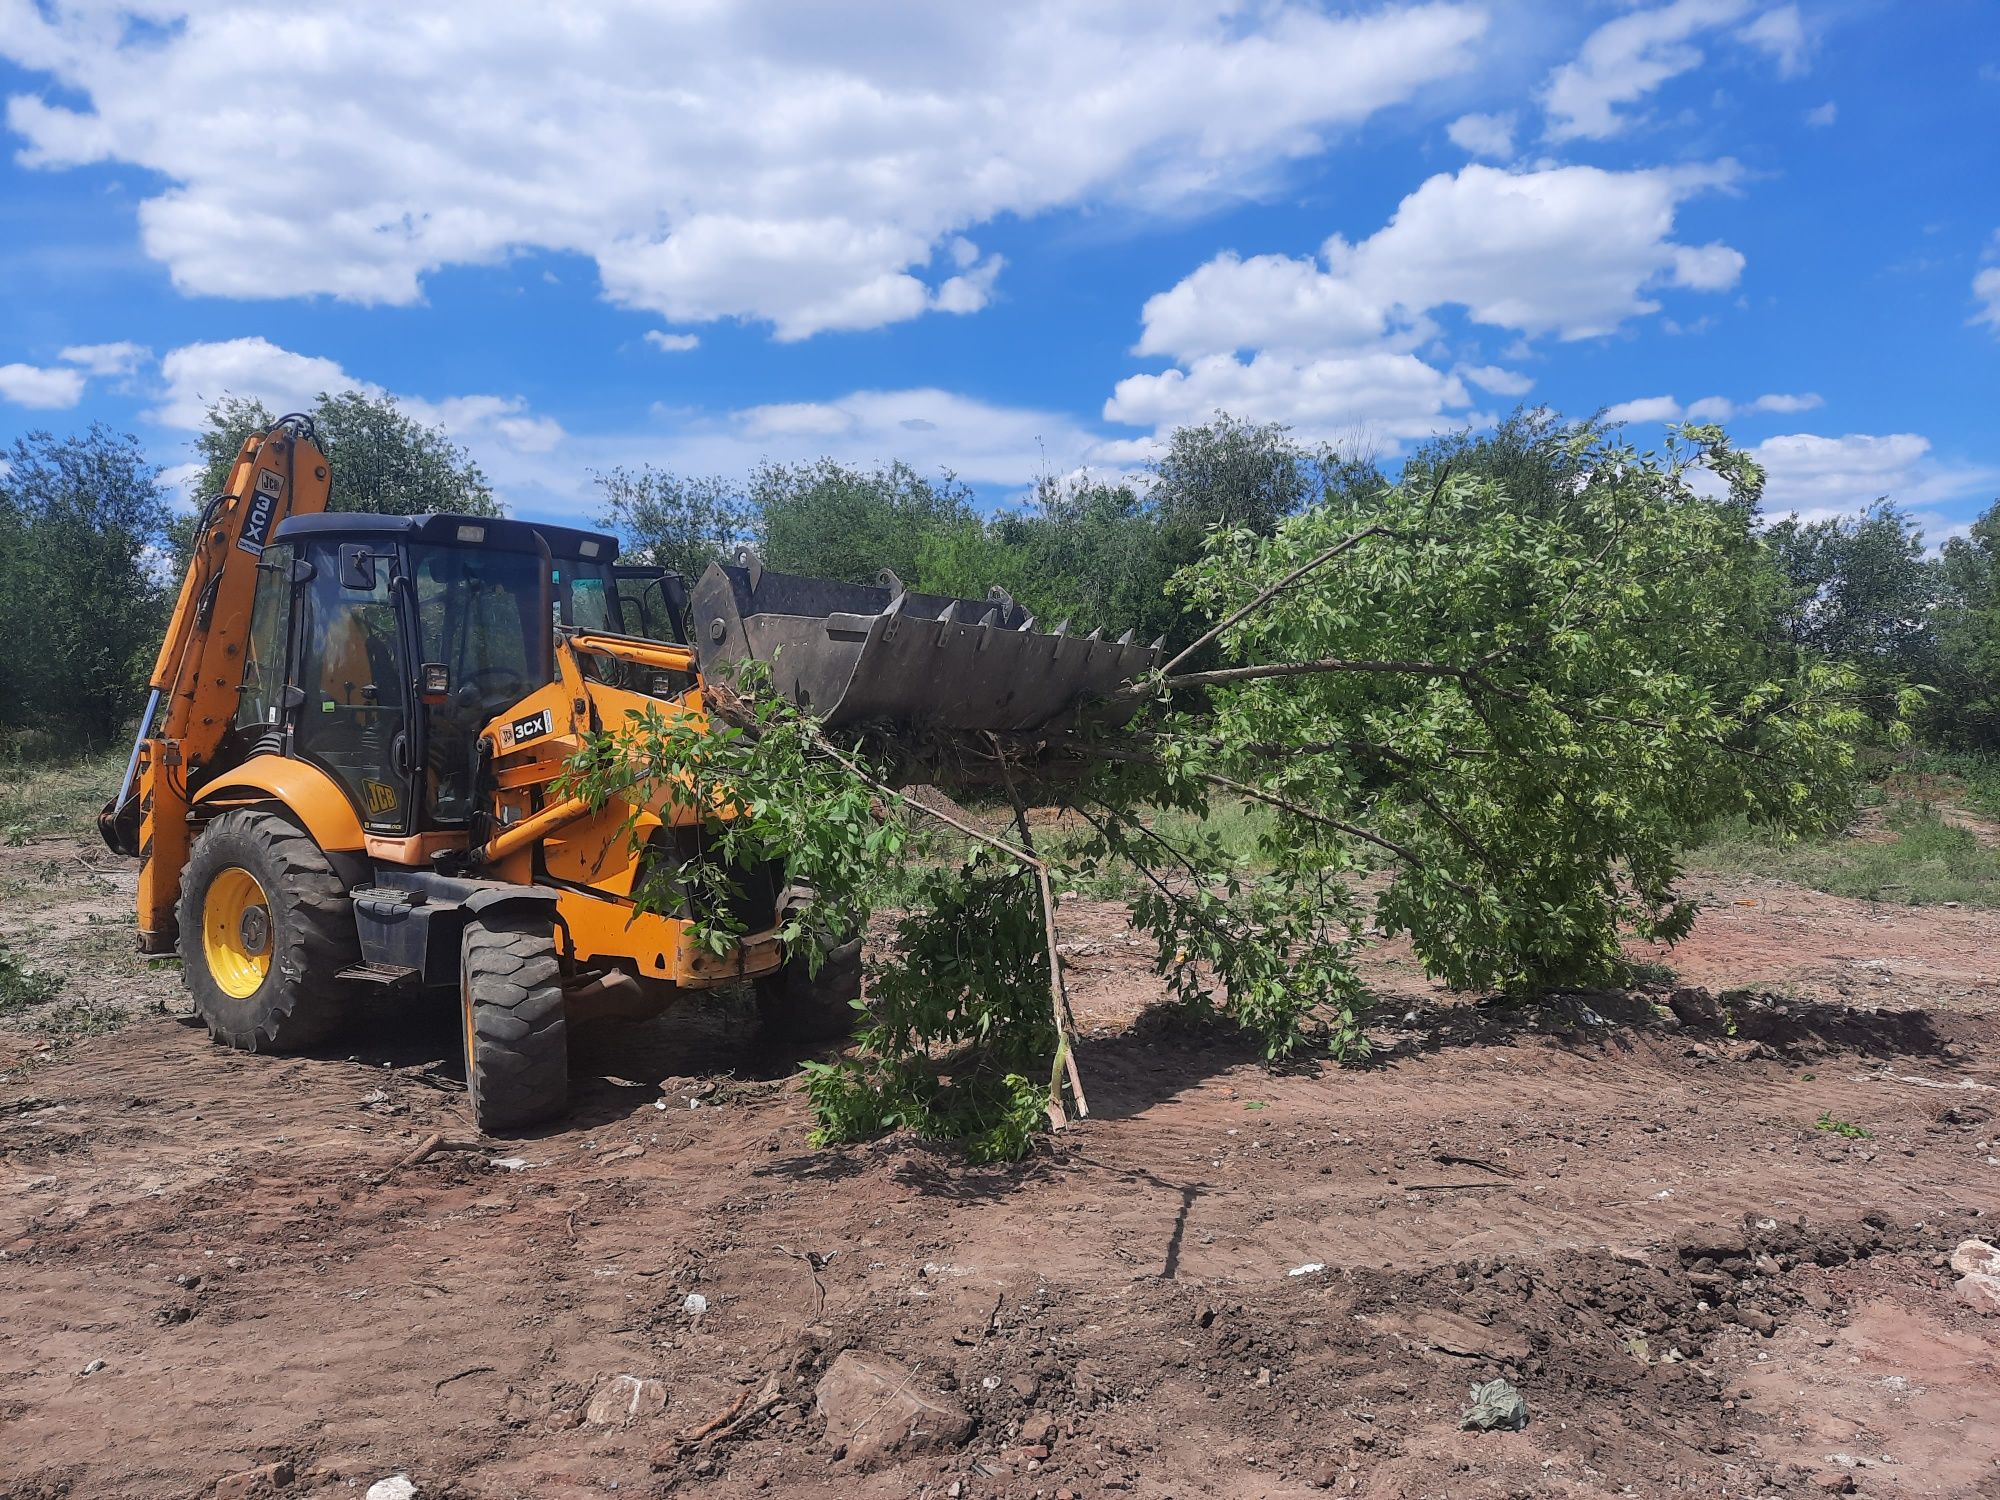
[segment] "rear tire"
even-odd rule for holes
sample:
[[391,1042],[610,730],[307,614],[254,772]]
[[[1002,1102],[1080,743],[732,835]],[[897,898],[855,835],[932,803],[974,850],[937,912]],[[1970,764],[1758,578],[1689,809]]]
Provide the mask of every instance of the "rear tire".
[[242,1051],[275,1052],[307,1048],[331,1039],[348,1017],[352,988],[334,976],[359,961],[359,943],[346,888],[314,841],[289,820],[267,813],[239,809],[214,818],[197,838],[184,871],[177,917],[185,983],[213,1041]]
[[853,1004],[862,994],[861,938],[856,938],[827,951],[817,975],[809,975],[803,959],[793,958],[782,969],[755,981],[760,1019],[766,1038],[793,1044],[821,1042],[853,1035],[866,1015]]
[[569,1097],[566,1019],[551,918],[544,912],[501,909],[468,920],[461,948],[461,1002],[468,1090],[475,1123],[484,1134],[512,1131],[560,1117],[567,1111]]

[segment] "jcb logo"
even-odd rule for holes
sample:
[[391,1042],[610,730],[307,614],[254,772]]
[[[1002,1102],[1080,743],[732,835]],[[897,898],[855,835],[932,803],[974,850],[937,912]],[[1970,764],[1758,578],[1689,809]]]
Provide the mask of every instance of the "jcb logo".
[[267,544],[285,481],[282,475],[266,470],[258,473],[256,487],[248,498],[248,509],[238,544],[240,549],[259,556]]
[[363,784],[368,815],[372,818],[394,812],[398,805],[398,796],[393,786],[369,779]]

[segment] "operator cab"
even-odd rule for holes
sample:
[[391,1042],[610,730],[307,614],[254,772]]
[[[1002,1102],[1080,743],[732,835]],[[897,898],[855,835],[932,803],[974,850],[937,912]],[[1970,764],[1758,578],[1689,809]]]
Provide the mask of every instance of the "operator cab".
[[[261,556],[234,732],[238,756],[270,751],[310,761],[343,787],[370,834],[387,837],[466,827],[478,805],[479,735],[496,716],[553,680],[553,645],[558,629],[629,634],[615,537],[499,518],[320,513],[282,521]],[[665,602],[664,585],[648,577],[637,586]]]
[[[685,581],[662,567],[618,565],[616,538],[564,528],[539,527],[551,550],[556,617],[560,629],[611,634],[678,645],[687,644]],[[677,697],[694,686],[694,674],[663,672],[600,654],[584,653],[580,660],[587,676],[612,686],[660,697]]]

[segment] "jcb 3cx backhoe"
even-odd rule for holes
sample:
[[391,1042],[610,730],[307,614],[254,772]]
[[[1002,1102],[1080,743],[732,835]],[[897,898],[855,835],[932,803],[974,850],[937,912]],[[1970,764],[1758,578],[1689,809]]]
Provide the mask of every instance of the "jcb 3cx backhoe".
[[633,894],[651,868],[705,860],[713,810],[662,796],[639,808],[615,801],[595,809],[552,788],[583,739],[650,705],[703,715],[703,671],[761,659],[774,685],[826,722],[1023,734],[1047,729],[1158,658],[1158,648],[1043,631],[1003,593],[983,602],[913,594],[888,575],[873,589],[718,563],[689,592],[659,570],[618,568],[614,537],[496,518],[328,514],[329,470],[308,418],[291,416],[244,441],[225,492],[206,504],[122,786],[99,820],[108,845],[138,859],[138,948],[180,954],[195,1007],[215,1042],[256,1052],[305,1048],[332,1038],[370,985],[411,996],[457,990],[473,1116],[489,1132],[528,1126],[566,1110],[568,1024],[589,1015],[646,1016],[685,994],[752,981],[767,1024],[802,1038],[845,1030],[859,986],[858,945],[850,944],[809,980],[775,938],[789,909],[812,898],[776,868],[729,870],[744,937],[719,956],[690,941],[690,917],[639,910]]

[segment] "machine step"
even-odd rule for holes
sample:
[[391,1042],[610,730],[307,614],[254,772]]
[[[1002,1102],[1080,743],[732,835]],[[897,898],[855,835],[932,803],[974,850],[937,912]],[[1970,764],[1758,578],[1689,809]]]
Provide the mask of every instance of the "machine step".
[[421,980],[421,971],[417,969],[382,963],[364,961],[342,970],[335,976],[338,980],[369,983],[389,987],[398,987],[418,984]]

